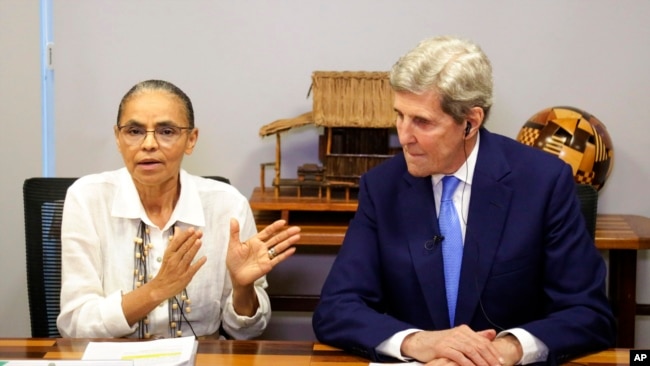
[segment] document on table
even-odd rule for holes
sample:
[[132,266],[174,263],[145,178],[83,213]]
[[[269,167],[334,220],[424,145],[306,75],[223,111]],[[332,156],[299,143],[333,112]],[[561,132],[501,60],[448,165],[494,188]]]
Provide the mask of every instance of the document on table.
[[160,339],[147,341],[129,342],[90,342],[87,346],[82,358],[82,360],[132,360],[134,366],[154,365],[159,366],[193,366],[198,345],[198,341],[192,336],[187,337]]
[[390,363],[369,363],[369,366],[406,366],[411,365],[416,366],[420,366],[424,365],[423,363],[416,361],[412,361],[410,362]]

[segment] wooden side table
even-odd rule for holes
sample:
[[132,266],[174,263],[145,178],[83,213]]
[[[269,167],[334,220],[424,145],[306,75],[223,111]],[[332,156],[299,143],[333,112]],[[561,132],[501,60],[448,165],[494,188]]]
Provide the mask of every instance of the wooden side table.
[[609,298],[618,321],[617,347],[633,348],[635,336],[635,315],[650,315],[650,305],[636,303],[636,285],[637,251],[650,249],[650,218],[636,215],[625,215],[599,214],[597,218],[595,243],[597,248],[609,251]]
[[[650,249],[650,218],[636,215],[614,214],[599,214],[596,223],[595,244],[598,249],[609,251],[608,293],[613,310],[618,322],[617,347],[634,348],[636,315],[650,315],[650,305],[636,303],[636,272],[638,251]],[[256,215],[256,222],[260,230],[273,221],[282,218],[291,224],[301,226],[301,239],[297,245],[302,246],[329,246],[336,247],[341,245],[349,222],[357,208],[356,199],[348,200],[328,200],[305,197],[298,199],[292,194],[275,198],[272,192],[263,192],[257,187],[250,199],[250,204]],[[303,310],[308,311],[314,307],[318,300],[316,296],[286,295],[281,298],[287,305],[293,301],[304,305]]]

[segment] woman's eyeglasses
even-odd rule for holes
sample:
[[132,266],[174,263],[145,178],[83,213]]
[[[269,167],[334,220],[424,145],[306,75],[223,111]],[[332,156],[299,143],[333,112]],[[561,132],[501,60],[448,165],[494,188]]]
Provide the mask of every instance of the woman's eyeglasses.
[[146,130],[144,127],[135,125],[127,125],[118,127],[120,134],[126,143],[130,145],[138,145],[143,142],[148,133],[153,133],[158,144],[167,146],[172,145],[180,138],[184,130],[192,130],[192,127],[181,127],[169,125],[163,126],[158,126],[153,130]]

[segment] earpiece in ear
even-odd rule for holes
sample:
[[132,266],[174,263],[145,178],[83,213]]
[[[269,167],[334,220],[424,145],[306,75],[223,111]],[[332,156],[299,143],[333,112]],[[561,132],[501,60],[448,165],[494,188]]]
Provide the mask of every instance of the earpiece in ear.
[[466,125],[464,133],[465,133],[465,138],[470,133],[471,129],[471,124],[468,122],[466,122]]

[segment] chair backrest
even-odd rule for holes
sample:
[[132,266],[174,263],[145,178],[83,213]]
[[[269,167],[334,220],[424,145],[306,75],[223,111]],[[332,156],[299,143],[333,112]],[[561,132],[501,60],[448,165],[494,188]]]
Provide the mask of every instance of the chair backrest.
[[580,201],[582,213],[588,230],[591,235],[592,239],[595,239],[596,224],[597,218],[598,191],[592,186],[593,185],[576,183],[577,194]]
[[24,217],[26,245],[26,261],[29,309],[32,337],[60,337],[56,324],[56,319],[60,310],[59,300],[60,296],[61,276],[60,272],[61,262],[60,239],[60,229],[63,204],[68,187],[74,182],[77,178],[48,178],[38,177],[25,180],[23,188]]
[[[61,267],[61,222],[64,200],[68,188],[77,178],[37,177],[25,180],[23,188],[24,217],[26,245],[26,261],[29,311],[32,337],[47,338],[53,338],[60,337],[56,324],[56,319],[60,311]],[[207,176],[207,178],[229,183],[229,179],[221,176]]]

